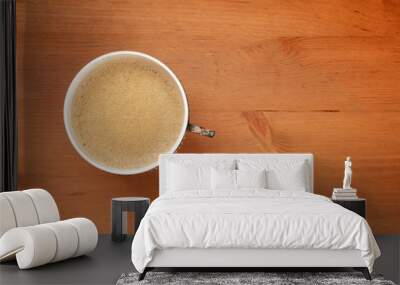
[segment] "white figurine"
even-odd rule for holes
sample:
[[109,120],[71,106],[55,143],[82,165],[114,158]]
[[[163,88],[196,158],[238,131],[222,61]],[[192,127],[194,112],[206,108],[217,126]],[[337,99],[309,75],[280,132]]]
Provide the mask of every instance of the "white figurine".
[[352,164],[351,157],[347,157],[345,162],[344,164],[345,166],[343,184],[343,189],[352,189],[351,185],[352,175]]

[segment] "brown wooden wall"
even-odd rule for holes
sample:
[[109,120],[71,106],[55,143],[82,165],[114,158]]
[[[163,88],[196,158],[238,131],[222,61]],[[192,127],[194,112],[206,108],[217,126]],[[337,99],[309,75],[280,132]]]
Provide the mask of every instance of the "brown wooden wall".
[[20,188],[41,187],[48,189],[58,202],[63,218],[85,216],[94,220],[101,232],[110,232],[110,201],[111,197],[142,195],[153,198],[157,197],[158,179],[157,171],[135,176],[117,176],[97,170],[79,157],[68,140],[64,130],[62,113],[64,97],[69,83],[82,66],[95,57],[111,51],[122,50],[142,51],[159,58],[171,67],[181,79],[188,92],[192,121],[216,130],[218,135],[212,140],[188,134],[180,152],[311,152],[315,154],[316,192],[325,195],[331,195],[332,187],[341,185],[344,159],[347,154],[353,156],[354,184],[361,196],[368,198],[368,220],[376,233],[400,233],[400,1],[328,1],[156,1],[108,0],[86,1],[64,0],[17,0],[17,75],[19,111],[20,157]]

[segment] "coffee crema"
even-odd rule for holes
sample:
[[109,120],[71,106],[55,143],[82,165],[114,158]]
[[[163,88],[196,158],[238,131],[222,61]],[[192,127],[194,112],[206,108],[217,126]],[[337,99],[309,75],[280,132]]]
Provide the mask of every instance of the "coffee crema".
[[98,163],[108,167],[120,169],[128,169],[145,167],[157,161],[159,154],[171,151],[177,140],[183,126],[185,113],[183,100],[174,80],[158,68],[145,61],[127,56],[116,58],[100,63],[82,79],[77,88],[71,107],[71,123],[73,134],[85,154]]

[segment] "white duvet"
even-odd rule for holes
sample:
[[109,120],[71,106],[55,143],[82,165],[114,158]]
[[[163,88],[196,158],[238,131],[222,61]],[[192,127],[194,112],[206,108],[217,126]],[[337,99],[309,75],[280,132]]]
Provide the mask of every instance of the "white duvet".
[[343,249],[359,249],[367,266],[371,272],[374,261],[380,255],[380,251],[365,219],[354,213],[341,207],[322,196],[305,192],[249,189],[231,192],[220,192],[216,198],[215,194],[200,193],[193,191],[185,191],[168,193],[156,199],[152,204],[142,221],[134,238],[132,246],[132,261],[136,269],[141,273],[151,260],[155,249],[176,248],[260,248]]

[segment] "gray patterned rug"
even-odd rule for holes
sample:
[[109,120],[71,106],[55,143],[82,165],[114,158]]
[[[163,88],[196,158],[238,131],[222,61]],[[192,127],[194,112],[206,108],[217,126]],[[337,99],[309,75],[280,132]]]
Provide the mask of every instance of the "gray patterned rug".
[[249,284],[286,285],[309,284],[347,285],[354,284],[363,284],[396,285],[392,281],[384,280],[382,276],[378,275],[372,275],[373,281],[366,280],[361,273],[357,272],[148,272],[144,280],[138,282],[138,273],[134,273],[122,274],[116,285],[137,285],[156,284],[160,285],[167,284],[177,285],[192,284],[211,284],[216,285]]

